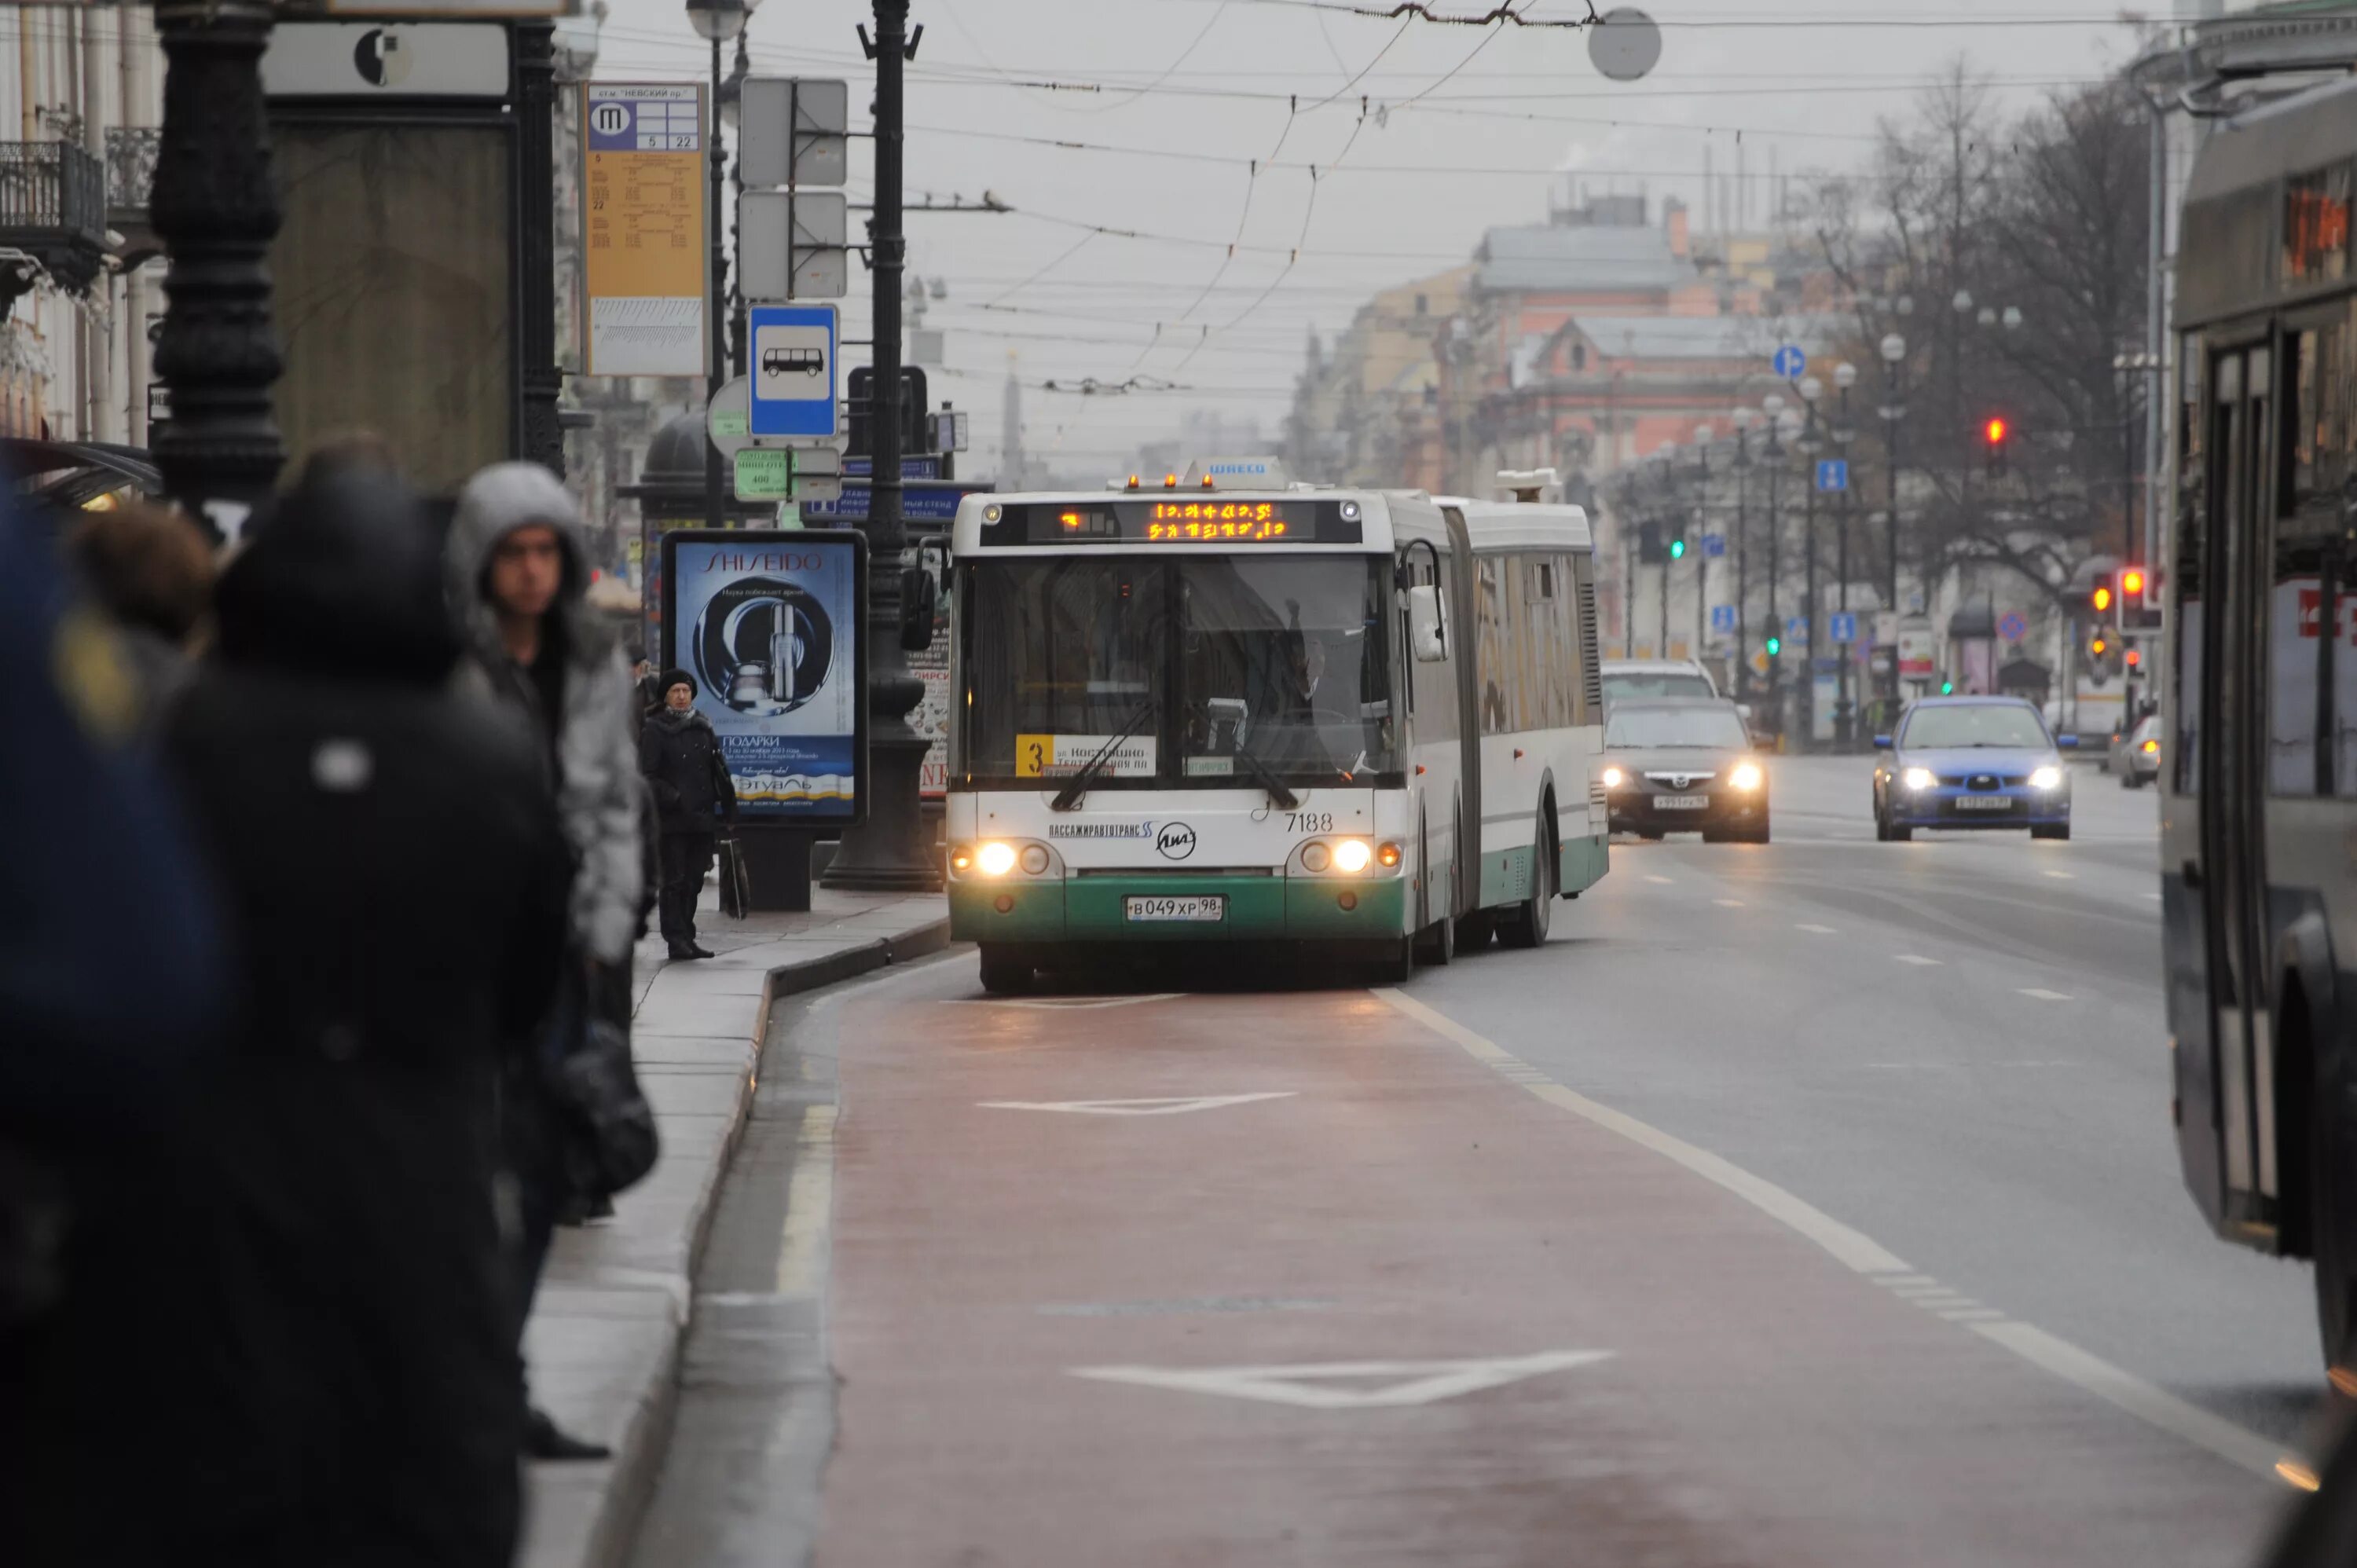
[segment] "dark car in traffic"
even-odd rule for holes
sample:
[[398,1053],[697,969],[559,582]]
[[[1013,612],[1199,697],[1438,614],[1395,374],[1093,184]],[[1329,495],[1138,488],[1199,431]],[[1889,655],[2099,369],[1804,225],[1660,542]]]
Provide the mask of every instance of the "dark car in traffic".
[[2028,829],[2036,839],[2069,839],[2072,788],[2061,752],[2077,746],[2077,736],[2051,735],[2036,707],[2022,699],[2000,696],[1953,696],[1920,699],[1904,709],[1895,734],[1875,737],[1878,757],[1873,784],[1873,805],[1878,840],[1904,843],[1918,829]]
[[1770,831],[1770,800],[1765,763],[1754,753],[1744,721],[1733,703],[1714,699],[1626,700],[1613,707],[1607,721],[1599,780],[1606,789],[1611,830],[1656,840],[1672,832],[1700,832],[1707,842],[1768,843]]

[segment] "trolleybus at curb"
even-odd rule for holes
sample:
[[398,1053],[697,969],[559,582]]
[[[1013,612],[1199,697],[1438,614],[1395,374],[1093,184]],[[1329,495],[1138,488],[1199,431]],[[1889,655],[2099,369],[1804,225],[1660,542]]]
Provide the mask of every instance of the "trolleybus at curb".
[[1605,807],[1590,783],[1601,736],[1590,531],[1578,507],[1437,499],[1422,494],[1287,485],[1271,459],[1208,464],[1186,479],[1092,493],[973,496],[961,504],[951,542],[953,629],[948,881],[953,938],[979,942],[986,988],[1021,990],[1037,972],[1188,949],[1368,963],[1400,980],[1416,959],[1447,963],[1461,940],[1530,946],[1545,940],[1552,900],[1589,887],[1607,869]]

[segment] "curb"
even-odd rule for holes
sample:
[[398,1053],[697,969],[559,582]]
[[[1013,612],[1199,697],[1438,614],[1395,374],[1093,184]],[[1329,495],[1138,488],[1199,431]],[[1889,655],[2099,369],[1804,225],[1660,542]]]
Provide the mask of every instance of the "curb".
[[[704,1181],[690,1223],[686,1282],[669,1318],[662,1349],[646,1396],[614,1444],[615,1454],[593,1517],[587,1522],[577,1568],[624,1568],[669,1449],[678,1394],[682,1350],[694,1318],[694,1280],[706,1249],[721,1183],[735,1156],[751,1103],[774,1006],[781,999],[819,991],[885,968],[943,950],[952,944],[947,917],[907,931],[770,970],[759,1002],[750,1037],[751,1063],[740,1079],[729,1125]],[[524,1554],[531,1547],[528,1523]]]

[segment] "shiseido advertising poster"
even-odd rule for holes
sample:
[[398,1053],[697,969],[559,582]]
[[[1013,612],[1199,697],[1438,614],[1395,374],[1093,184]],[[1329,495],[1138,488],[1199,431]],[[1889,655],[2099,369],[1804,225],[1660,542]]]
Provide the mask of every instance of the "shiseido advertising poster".
[[686,669],[697,682],[696,704],[717,733],[744,815],[759,820],[847,824],[863,821],[866,752],[864,630],[860,623],[866,566],[864,537],[849,531],[695,531],[669,533],[662,544],[662,597],[668,665]]

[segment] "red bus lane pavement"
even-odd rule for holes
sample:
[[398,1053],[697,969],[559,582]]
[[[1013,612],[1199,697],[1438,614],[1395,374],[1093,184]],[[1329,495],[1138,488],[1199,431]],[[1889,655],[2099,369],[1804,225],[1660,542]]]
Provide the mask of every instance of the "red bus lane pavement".
[[2227,1564],[2247,1561],[2284,1494],[2261,1474],[2092,1394],[1975,1329],[1975,1312],[1859,1237],[1846,1260],[1725,1183],[1533,1092],[1530,1069],[1484,1055],[1409,1003],[1362,991],[1108,999],[1105,1004],[943,1000],[896,984],[846,1004],[834,1186],[831,1338],[840,1389],[820,1564],[1598,1563],[1602,1564]]

